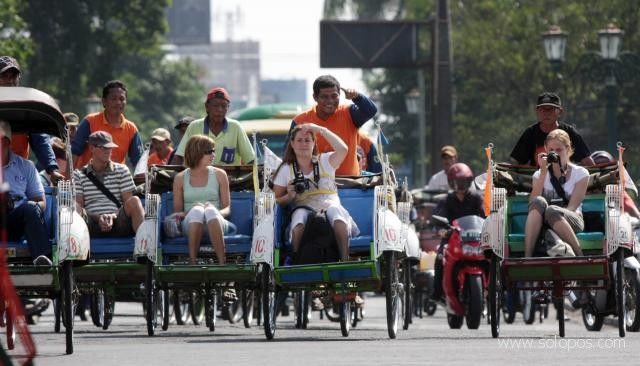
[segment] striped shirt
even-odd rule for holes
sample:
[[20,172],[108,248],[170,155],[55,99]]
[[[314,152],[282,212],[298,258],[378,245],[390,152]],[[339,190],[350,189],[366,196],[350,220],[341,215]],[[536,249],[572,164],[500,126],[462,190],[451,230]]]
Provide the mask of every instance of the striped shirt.
[[[114,202],[104,195],[86,175],[83,168],[74,170],[75,187],[77,195],[84,198],[84,207],[88,214],[93,214],[116,213],[118,209]],[[132,176],[128,168],[123,164],[111,162],[104,173],[102,175],[94,174],[117,199],[122,203],[122,193],[135,191],[135,187]],[[93,168],[91,164],[86,165],[87,172],[92,172]]]

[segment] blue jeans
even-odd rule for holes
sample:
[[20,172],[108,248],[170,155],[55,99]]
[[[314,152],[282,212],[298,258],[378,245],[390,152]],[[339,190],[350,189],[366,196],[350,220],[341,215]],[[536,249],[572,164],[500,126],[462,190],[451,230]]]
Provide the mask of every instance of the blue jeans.
[[9,241],[17,241],[26,236],[31,255],[34,259],[40,255],[44,255],[51,257],[52,250],[44,220],[44,215],[42,210],[39,205],[32,201],[28,201],[15,208],[9,213],[8,218],[9,237]]

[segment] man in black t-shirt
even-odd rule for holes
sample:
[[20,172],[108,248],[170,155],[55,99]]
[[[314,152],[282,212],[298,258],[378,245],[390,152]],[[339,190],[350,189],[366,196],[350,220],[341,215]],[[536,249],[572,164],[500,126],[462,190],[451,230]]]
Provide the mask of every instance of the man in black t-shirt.
[[563,110],[561,100],[557,94],[549,92],[544,92],[538,96],[536,108],[537,123],[530,126],[523,132],[510,155],[513,162],[519,164],[536,166],[538,154],[545,151],[544,144],[546,137],[551,130],[558,129],[562,129],[568,133],[575,152],[571,157],[572,161],[584,166],[595,165],[590,155],[590,150],[574,126],[567,124],[558,122],[558,117],[562,114]]
[[[471,184],[474,178],[473,172],[465,163],[454,163],[447,171],[448,184],[453,191],[447,194],[446,199],[438,203],[432,214],[446,217],[451,222],[461,217],[469,215],[476,215],[484,218],[483,197],[477,192],[470,190]],[[443,239],[438,249],[438,253],[434,265],[434,288],[431,296],[434,301],[441,301],[443,291],[442,284],[443,262],[444,249],[447,243],[447,239]]]

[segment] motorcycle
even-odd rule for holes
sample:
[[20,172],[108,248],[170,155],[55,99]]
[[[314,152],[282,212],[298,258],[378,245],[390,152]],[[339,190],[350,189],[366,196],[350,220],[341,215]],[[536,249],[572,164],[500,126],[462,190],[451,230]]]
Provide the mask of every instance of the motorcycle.
[[451,329],[460,329],[465,319],[468,329],[477,329],[480,324],[484,309],[485,291],[488,285],[488,264],[481,248],[481,233],[484,219],[478,216],[471,215],[458,218],[451,223],[444,217],[433,215],[431,220],[438,225],[446,228],[445,239],[447,240],[444,252],[442,282],[443,280],[443,290],[445,297],[448,323]]
[[[640,219],[627,215],[623,215],[624,219],[628,220],[633,240],[633,255],[626,257],[623,264],[623,286],[626,288],[624,305],[626,308],[624,321],[626,330],[630,332],[640,332]],[[608,315],[616,315],[616,292],[613,285],[609,289],[588,290],[586,294],[586,304],[581,304],[582,319],[586,329],[590,331],[600,331],[604,322],[604,318]],[[578,294],[570,293],[569,300],[575,302]],[[611,265],[610,271],[616,276],[618,276],[615,266]]]

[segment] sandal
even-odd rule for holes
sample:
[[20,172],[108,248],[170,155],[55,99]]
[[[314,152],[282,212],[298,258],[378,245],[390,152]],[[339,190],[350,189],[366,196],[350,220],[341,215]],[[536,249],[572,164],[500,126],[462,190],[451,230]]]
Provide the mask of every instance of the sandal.
[[223,291],[222,298],[225,303],[233,303],[239,300],[236,293],[235,288],[228,288]]

